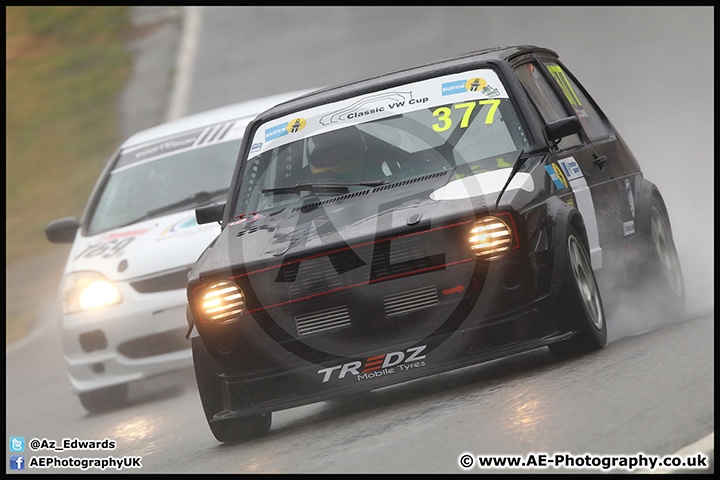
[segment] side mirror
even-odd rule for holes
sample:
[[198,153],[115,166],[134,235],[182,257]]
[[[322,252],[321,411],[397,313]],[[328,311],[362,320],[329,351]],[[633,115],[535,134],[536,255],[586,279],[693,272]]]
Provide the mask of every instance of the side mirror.
[[550,123],[544,128],[549,141],[554,142],[559,140],[564,137],[581,132],[581,126],[580,122],[576,116],[573,116],[555,121]]
[[76,232],[79,227],[79,221],[74,217],[66,217],[50,222],[45,228],[46,236],[51,243],[72,243],[74,240]]
[[195,209],[196,220],[198,224],[205,224],[215,222],[221,222],[223,217],[225,208],[226,202],[220,202],[207,206],[199,207]]

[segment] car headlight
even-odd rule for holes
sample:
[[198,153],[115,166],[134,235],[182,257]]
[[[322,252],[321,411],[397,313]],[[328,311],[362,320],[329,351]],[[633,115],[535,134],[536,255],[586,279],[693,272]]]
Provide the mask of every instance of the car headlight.
[[120,303],[122,299],[116,287],[101,274],[94,272],[76,272],[66,275],[63,286],[63,312],[67,314],[85,310],[108,306]]
[[470,234],[469,242],[478,259],[485,260],[490,260],[495,259],[503,255],[511,248],[513,237],[512,231],[506,222],[497,217],[491,216],[482,219],[476,223],[475,227],[471,229]]
[[227,281],[220,281],[209,286],[202,290],[199,297],[198,307],[204,323],[225,324],[229,324],[237,320],[243,312],[245,308],[244,298],[242,292],[238,286],[231,282]]

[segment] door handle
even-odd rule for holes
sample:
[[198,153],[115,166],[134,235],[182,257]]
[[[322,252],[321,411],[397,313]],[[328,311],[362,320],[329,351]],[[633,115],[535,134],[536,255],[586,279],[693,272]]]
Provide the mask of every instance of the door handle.
[[599,157],[596,156],[596,154],[592,154],[594,159],[593,164],[597,166],[601,169],[602,171],[604,167],[604,163],[607,161],[607,157],[603,155]]

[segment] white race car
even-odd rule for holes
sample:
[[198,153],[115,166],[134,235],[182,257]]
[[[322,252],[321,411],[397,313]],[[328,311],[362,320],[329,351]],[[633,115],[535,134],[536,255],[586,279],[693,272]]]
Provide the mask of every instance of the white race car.
[[83,406],[90,412],[114,408],[126,401],[130,382],[192,365],[190,343],[186,338],[187,272],[203,250],[221,232],[218,224],[197,225],[194,209],[198,206],[224,200],[232,178],[246,125],[260,113],[277,104],[312,91],[303,90],[248,101],[193,115],[139,132],[124,142],[106,165],[95,186],[81,219],[67,217],[52,222],[46,226],[46,236],[53,243],[73,243],[64,271],[59,293],[63,311],[62,334],[69,379]]

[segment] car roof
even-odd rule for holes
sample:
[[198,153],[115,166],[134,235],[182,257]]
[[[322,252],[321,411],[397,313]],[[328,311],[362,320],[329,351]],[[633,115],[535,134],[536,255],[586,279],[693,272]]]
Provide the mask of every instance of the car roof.
[[328,103],[382,88],[391,86],[395,83],[412,81],[423,78],[438,70],[447,71],[460,71],[473,68],[478,64],[486,62],[495,63],[507,63],[517,57],[531,53],[538,53],[558,57],[557,53],[547,48],[530,45],[521,45],[517,46],[495,47],[474,51],[453,57],[356,81],[317,90],[307,95],[279,105],[266,111],[255,120],[257,123],[286,115],[298,110],[309,108],[324,103]]
[[317,89],[306,89],[277,94],[228,105],[190,115],[143,130],[132,135],[121,145],[121,149],[127,148],[151,141],[179,134],[191,130],[240,118],[253,117],[274,106],[289,100],[312,92]]

